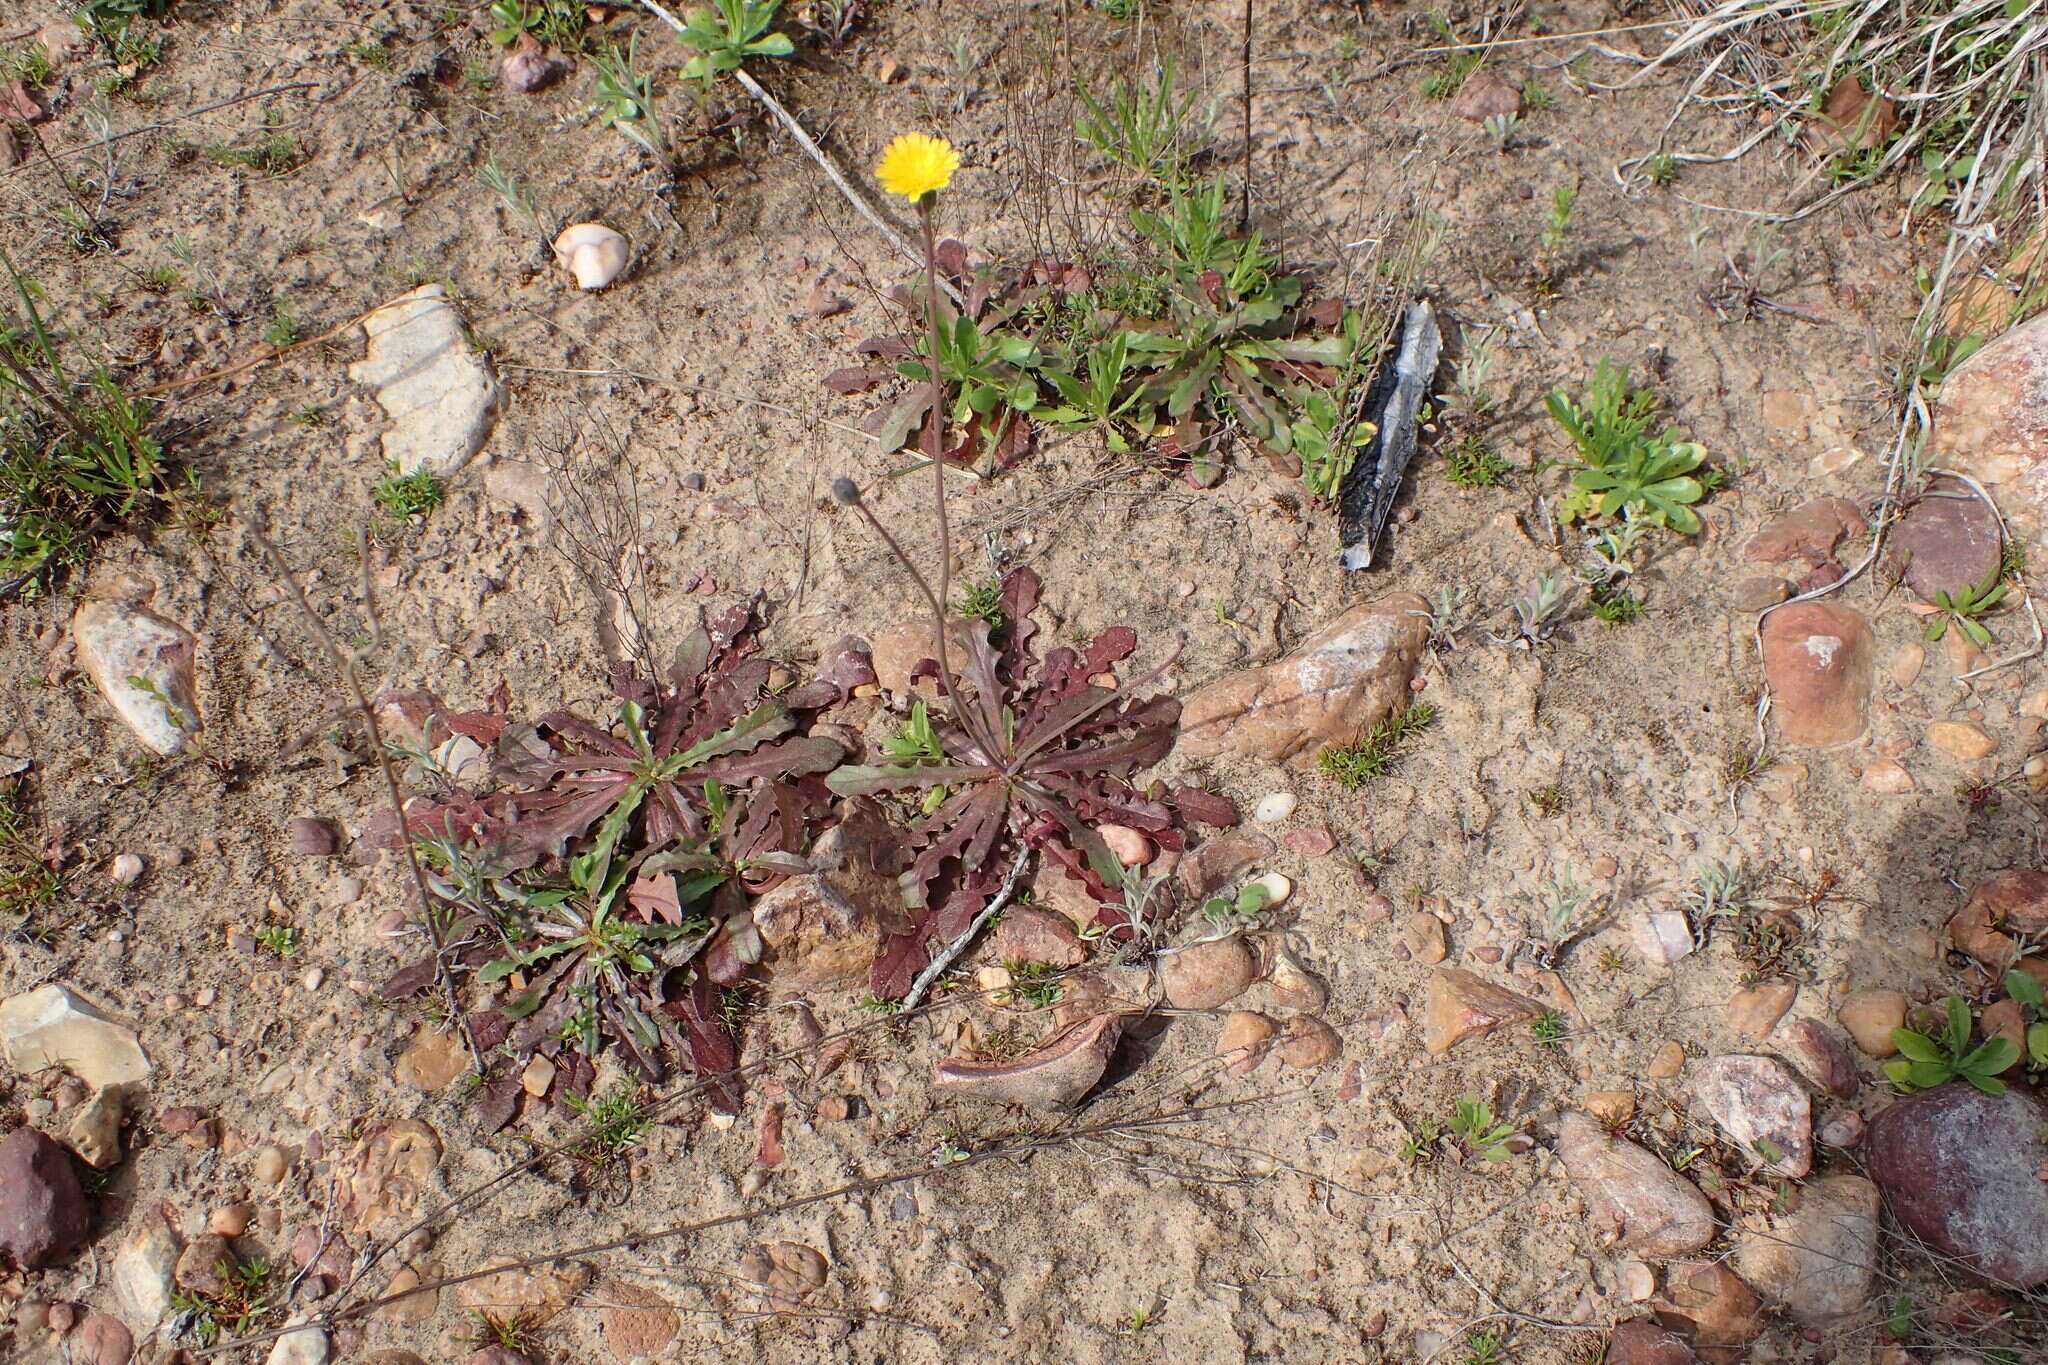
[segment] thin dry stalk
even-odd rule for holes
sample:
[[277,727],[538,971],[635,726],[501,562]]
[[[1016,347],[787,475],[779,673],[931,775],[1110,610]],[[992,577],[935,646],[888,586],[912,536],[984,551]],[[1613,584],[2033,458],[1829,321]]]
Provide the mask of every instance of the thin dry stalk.
[[[434,948],[436,982],[449,1018],[458,1022],[468,1047],[472,1065],[479,1079],[483,1078],[483,1056],[458,1001],[445,957],[446,946],[444,929],[434,911],[434,899],[412,841],[406,837],[405,807],[394,764],[386,747],[376,712],[361,683],[358,651],[343,649],[307,596],[293,569],[261,525],[250,525],[251,536],[315,634],[316,639],[342,677],[354,707],[362,721],[381,774],[389,804],[419,902],[421,918]],[[358,530],[358,548],[364,564],[364,584],[369,582],[367,538]],[[366,597],[366,607],[374,624],[376,617],[374,598]],[[381,639],[381,627],[376,627],[372,639]]]

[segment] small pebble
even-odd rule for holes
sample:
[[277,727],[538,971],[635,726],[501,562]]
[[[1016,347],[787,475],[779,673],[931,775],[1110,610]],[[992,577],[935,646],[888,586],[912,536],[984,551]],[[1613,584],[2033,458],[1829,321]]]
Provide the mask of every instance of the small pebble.
[[45,1313],[45,1322],[50,1330],[60,1333],[68,1332],[78,1321],[77,1305],[67,1302],[50,1303]]
[[290,1163],[284,1151],[275,1145],[268,1145],[259,1150],[252,1164],[252,1177],[261,1184],[275,1186],[283,1180],[288,1172]]
[[117,856],[112,862],[109,873],[110,880],[117,886],[125,887],[134,884],[141,876],[144,870],[144,863],[141,857],[133,853],[124,853]]
[[226,1238],[237,1238],[245,1233],[253,1218],[253,1209],[246,1202],[214,1209],[209,1216],[208,1228],[211,1233]]
[[1154,850],[1151,841],[1140,831],[1120,824],[1106,823],[1097,827],[1098,834],[1122,866],[1131,867],[1142,866],[1152,861]]
[[340,848],[340,839],[333,826],[326,821],[315,817],[295,817],[288,823],[288,833],[291,850],[297,856],[316,857],[332,856]]
[[1297,796],[1289,792],[1275,792],[1264,797],[1258,802],[1254,812],[1255,819],[1262,823],[1275,823],[1286,819],[1294,813],[1298,804]]
[[193,1003],[196,1008],[204,1009],[209,1008],[215,1003],[218,997],[217,989],[211,986],[206,986],[201,988],[194,994]]
[[1618,874],[1618,862],[1610,856],[1602,855],[1592,860],[1590,867],[1592,875],[1603,880],[1612,878]]
[[1268,893],[1267,909],[1283,905],[1291,894],[1293,887],[1291,880],[1283,874],[1276,872],[1267,872],[1254,880],[1251,884],[1263,887]]
[[326,976],[324,968],[316,966],[308,969],[303,975],[301,979],[304,989],[309,993],[318,991],[324,983]]

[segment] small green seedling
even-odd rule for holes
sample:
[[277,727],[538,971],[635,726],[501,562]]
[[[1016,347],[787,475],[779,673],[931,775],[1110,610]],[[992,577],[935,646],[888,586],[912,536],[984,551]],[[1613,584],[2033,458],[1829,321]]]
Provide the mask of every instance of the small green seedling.
[[586,6],[579,0],[494,0],[489,12],[493,27],[489,35],[492,42],[500,46],[510,46],[530,32],[541,43],[554,46],[566,46],[576,39],[586,20]]
[[[926,703],[921,700],[913,703],[911,715],[897,735],[882,740],[883,753],[890,763],[904,765],[944,762],[946,754],[933,726]],[[922,800],[923,813],[929,815],[947,799],[948,790],[944,785],[929,788]]]
[[1491,636],[1495,643],[1525,648],[1545,642],[1563,622],[1571,607],[1573,582],[1563,570],[1557,570],[1531,581],[1525,593],[1511,601],[1510,606],[1516,618],[1516,631],[1508,636]]
[[1602,584],[1589,589],[1589,597],[1595,619],[1606,625],[1627,625],[1639,620],[1648,608],[1642,599],[1622,588]]
[[969,583],[954,606],[955,612],[964,618],[985,621],[992,629],[1003,624],[1002,582],[999,577]]
[[386,516],[395,521],[406,521],[427,516],[439,507],[445,499],[445,488],[441,481],[431,470],[419,469],[410,474],[399,474],[394,465],[394,473],[374,486],[371,492],[373,500]]
[[1398,1151],[1399,1159],[1406,1165],[1412,1166],[1429,1161],[1434,1156],[1437,1145],[1443,1135],[1442,1125],[1433,1119],[1420,1120],[1415,1129],[1405,1135]]
[[717,4],[691,10],[679,40],[698,54],[687,61],[683,69],[684,76],[708,84],[716,75],[738,69],[750,57],[784,57],[794,54],[794,44],[787,35],[766,32],[779,10],[780,0],[717,0]]
[[1561,1014],[1556,1009],[1544,1009],[1531,1023],[1531,1032],[1539,1046],[1555,1049],[1563,1047],[1567,1030]]
[[1467,490],[1501,485],[1515,466],[1500,456],[1476,434],[1467,434],[1445,451],[1446,472],[1454,486]]
[[628,1087],[614,1090],[593,1099],[583,1099],[570,1094],[567,1098],[569,1109],[590,1123],[590,1130],[576,1147],[577,1153],[596,1166],[607,1166],[640,1144],[651,1122],[647,1109],[632,1089]]
[[1560,256],[1567,242],[1569,228],[1578,194],[1574,187],[1560,186],[1554,191],[1551,210],[1541,236],[1541,249],[1545,257],[1553,259]]
[[1490,1164],[1498,1164],[1514,1154],[1508,1144],[1518,1134],[1514,1124],[1497,1121],[1488,1104],[1477,1097],[1468,1095],[1457,1101],[1448,1126],[1450,1133],[1464,1145],[1469,1155],[1476,1156]]
[[2011,586],[2002,579],[2003,564],[1993,567],[1980,583],[1964,587],[1952,594],[1944,589],[1935,591],[1933,604],[1938,610],[1927,629],[1926,638],[1930,641],[1941,640],[1952,623],[1979,649],[1988,650],[1994,642],[1990,631],[1977,618],[1990,613],[2001,604]]
[[2039,981],[2025,970],[2013,970],[2006,975],[2005,983],[2008,995],[2033,1018],[2025,1030],[2025,1063],[2028,1070],[2037,1073],[2048,1069],[2048,995]]
[[1064,991],[1057,981],[1051,979],[1056,969],[1047,964],[1012,960],[1001,964],[1010,979],[1010,984],[1001,991],[999,1002],[1039,1011],[1050,1009],[1057,1004]]
[[1501,1333],[1489,1330],[1474,1332],[1467,1340],[1464,1357],[1459,1365],[1504,1365],[1506,1345],[1505,1337]]
[[1973,1028],[1970,1008],[1960,996],[1951,996],[1945,1001],[1946,1030],[1935,1038],[1904,1028],[1893,1029],[1892,1038],[1902,1057],[1885,1065],[1884,1072],[1903,1092],[1923,1090],[1960,1078],[1986,1094],[2002,1094],[2005,1084],[1996,1078],[2020,1059],[2020,1048],[2007,1038],[1993,1037],[1974,1049],[1968,1048]]
[[298,944],[298,930],[293,926],[272,925],[259,928],[254,932],[254,937],[260,946],[281,958],[289,958],[295,954]]
[[1237,933],[1255,926],[1259,916],[1271,902],[1271,893],[1265,885],[1255,882],[1242,887],[1235,898],[1212,897],[1204,902],[1201,912],[1221,937]]

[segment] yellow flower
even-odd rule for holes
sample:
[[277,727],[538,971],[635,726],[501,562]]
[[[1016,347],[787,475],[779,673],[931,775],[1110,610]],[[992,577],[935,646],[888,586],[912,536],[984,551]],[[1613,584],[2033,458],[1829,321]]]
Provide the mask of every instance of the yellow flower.
[[910,134],[896,137],[886,149],[876,172],[886,192],[900,195],[915,203],[931,193],[946,187],[953,173],[961,164],[959,155],[947,140],[922,134]]

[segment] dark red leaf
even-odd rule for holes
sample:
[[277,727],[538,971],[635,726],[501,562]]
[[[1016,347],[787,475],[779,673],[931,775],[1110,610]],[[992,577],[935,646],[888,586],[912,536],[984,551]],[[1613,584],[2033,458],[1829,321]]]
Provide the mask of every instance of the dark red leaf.
[[469,1031],[479,1049],[487,1052],[501,1044],[509,1034],[512,1020],[499,1011],[493,1009],[471,1012],[468,1017]]
[[437,979],[437,960],[433,955],[400,968],[380,987],[380,995],[387,1000],[405,999],[418,994]]
[[523,1092],[521,1070],[508,1067],[504,1072],[487,1080],[478,1092],[477,1107],[477,1118],[480,1131],[485,1135],[493,1134],[504,1128],[512,1119],[517,1111]]
[[737,1048],[721,1017],[716,987],[704,976],[694,976],[682,997],[663,1004],[663,1011],[681,1023],[692,1069],[707,1080],[707,1099],[722,1113],[739,1113],[740,1081],[737,1072]]
[[833,370],[824,377],[823,385],[832,392],[841,395],[866,392],[895,377],[894,370],[871,366],[853,366]]
[[1177,788],[1169,800],[1182,816],[1198,823],[1220,828],[1236,827],[1242,817],[1228,797],[1198,787],[1185,785]]
[[893,361],[909,358],[915,354],[915,347],[907,337],[900,335],[870,337],[856,344],[854,349],[857,354],[870,355],[885,361]]
[[1335,329],[1342,324],[1345,302],[1340,298],[1329,297],[1317,299],[1299,310],[1300,317],[1311,326],[1323,329]]

